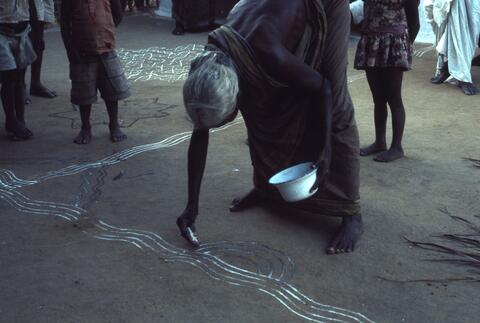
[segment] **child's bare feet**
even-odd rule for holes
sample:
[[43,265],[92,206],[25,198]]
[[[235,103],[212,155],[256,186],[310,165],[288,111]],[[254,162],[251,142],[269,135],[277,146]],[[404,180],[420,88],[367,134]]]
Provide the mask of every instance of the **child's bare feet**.
[[385,151],[387,148],[385,143],[380,143],[374,142],[374,143],[368,146],[364,147],[360,149],[360,156],[367,156],[379,153]]
[[380,162],[391,162],[400,158],[404,157],[404,152],[402,148],[395,148],[391,147],[388,151],[385,151],[377,155],[374,159],[375,161]]
[[91,128],[89,127],[82,127],[82,128],[77,136],[74,140],[74,143],[79,144],[89,144],[92,138]]
[[109,126],[110,132],[110,138],[112,142],[119,142],[127,139],[127,136],[120,130],[120,126],[117,124],[115,125],[111,125]]

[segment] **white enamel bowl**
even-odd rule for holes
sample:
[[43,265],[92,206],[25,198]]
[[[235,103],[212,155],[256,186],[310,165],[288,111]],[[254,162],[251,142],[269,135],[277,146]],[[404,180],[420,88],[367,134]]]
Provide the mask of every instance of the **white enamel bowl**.
[[269,183],[275,186],[279,191],[284,200],[288,202],[296,202],[307,198],[315,194],[317,190],[310,192],[310,191],[316,180],[317,169],[313,167],[313,163],[307,162],[290,167],[278,173],[269,179]]

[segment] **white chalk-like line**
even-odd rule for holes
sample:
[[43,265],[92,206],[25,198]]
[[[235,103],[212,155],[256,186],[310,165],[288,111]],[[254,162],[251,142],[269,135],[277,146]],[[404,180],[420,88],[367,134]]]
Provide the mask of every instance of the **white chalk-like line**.
[[[275,250],[254,242],[220,242],[204,245],[198,249],[193,251],[178,248],[169,243],[156,233],[147,231],[116,227],[101,221],[97,221],[94,226],[101,233],[95,234],[86,233],[97,239],[106,241],[127,243],[143,251],[149,251],[161,256],[167,261],[188,263],[198,268],[213,279],[225,282],[235,286],[252,287],[271,296],[292,313],[306,320],[317,322],[341,322],[374,323],[362,314],[340,308],[322,304],[307,297],[292,286],[284,279],[293,267],[293,263],[290,258]],[[73,175],[95,168],[110,166],[142,153],[158,149],[173,147],[189,139],[192,132],[184,132],[165,139],[161,142],[147,145],[138,146],[110,156],[98,161],[70,166],[57,171],[50,172],[31,181],[19,179],[11,171],[5,170],[1,171],[0,188],[0,197],[17,210],[25,213],[46,215],[58,217],[70,222],[78,220],[86,211],[74,205],[33,200],[15,190],[24,186],[34,185],[53,178]],[[256,272],[233,265],[214,253],[225,255],[259,256],[269,264],[270,271],[268,275],[262,275],[259,263]],[[211,132],[222,131],[243,121],[241,119]],[[281,267],[280,276],[274,278],[275,263]],[[257,263],[253,259],[251,263]]]

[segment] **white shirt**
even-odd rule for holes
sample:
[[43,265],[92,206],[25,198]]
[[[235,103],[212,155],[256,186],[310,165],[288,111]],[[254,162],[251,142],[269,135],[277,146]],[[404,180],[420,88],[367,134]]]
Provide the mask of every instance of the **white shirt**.
[[55,22],[54,9],[54,4],[53,0],[34,0],[37,13],[38,20],[41,21],[51,23]]
[[[30,20],[29,5],[29,0],[0,0],[0,23],[16,23]],[[37,13],[38,20],[40,21],[52,23],[55,21],[54,10],[54,5],[53,0],[34,0],[35,5]]]
[[0,23],[17,23],[26,21],[30,21],[29,6],[29,0],[0,0]]

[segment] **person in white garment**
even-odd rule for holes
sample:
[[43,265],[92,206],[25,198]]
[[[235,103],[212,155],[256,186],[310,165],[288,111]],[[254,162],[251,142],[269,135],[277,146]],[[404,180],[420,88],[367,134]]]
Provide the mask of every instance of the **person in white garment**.
[[471,68],[476,49],[478,45],[480,34],[480,1],[464,0],[424,0],[427,21],[431,23],[433,30],[436,35],[436,48],[438,53],[437,70],[435,76],[430,80],[434,84],[440,84],[446,81],[457,84],[466,95],[471,95],[478,94],[479,90],[472,82]]

